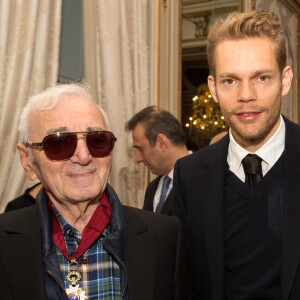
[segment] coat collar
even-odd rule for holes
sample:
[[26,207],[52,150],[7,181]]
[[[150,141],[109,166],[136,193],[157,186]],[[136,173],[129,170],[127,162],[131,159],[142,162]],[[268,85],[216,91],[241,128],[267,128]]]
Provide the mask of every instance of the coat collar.
[[[44,290],[43,276],[41,276],[40,270],[42,270],[41,247],[39,236],[40,236],[39,218],[35,205],[32,206],[5,213],[1,215],[0,250],[1,255],[0,259],[5,275],[5,280],[10,283],[10,292],[13,298],[20,299],[26,295],[31,295],[31,299],[45,299]],[[6,296],[2,294],[5,299]],[[34,290],[31,289],[35,286]]]
[[[124,210],[127,229],[127,246],[129,251],[126,251],[126,256],[125,260],[129,276],[128,280],[129,282],[129,296],[133,298],[137,295],[142,295],[143,300],[150,300],[155,298],[154,292],[155,288],[156,268],[156,261],[157,259],[156,254],[158,245],[155,235],[149,231],[148,227],[143,220],[148,218],[148,216],[153,214],[153,212],[139,210],[138,214],[136,208],[128,207],[124,206]],[[143,270],[141,275],[141,269]]]
[[[212,271],[211,273],[211,278],[212,286],[220,286],[219,283],[224,281],[224,261],[223,257],[224,247],[224,207],[223,198],[225,179],[225,172],[227,168],[227,157],[229,141],[229,135],[227,135],[222,139],[209,147],[208,156],[204,160],[205,172],[199,173],[197,182],[201,182],[201,197],[208,200],[202,202],[203,204],[202,210],[205,211],[203,217],[206,234],[206,241],[209,264]],[[218,289],[212,289],[212,299],[220,299],[224,297],[223,285]]]

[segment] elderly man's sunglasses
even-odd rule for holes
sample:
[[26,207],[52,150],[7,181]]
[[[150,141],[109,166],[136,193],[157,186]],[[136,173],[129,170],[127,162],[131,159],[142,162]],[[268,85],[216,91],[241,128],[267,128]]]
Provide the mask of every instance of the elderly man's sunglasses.
[[88,149],[90,153],[93,157],[104,157],[109,155],[113,149],[116,140],[117,140],[113,133],[109,131],[93,131],[89,132],[59,132],[51,134],[45,137],[42,142],[38,143],[29,142],[25,143],[26,146],[31,148],[40,150],[44,150],[46,156],[51,160],[55,161],[66,160],[72,157],[76,151],[77,143],[78,139],[84,139],[86,143]]

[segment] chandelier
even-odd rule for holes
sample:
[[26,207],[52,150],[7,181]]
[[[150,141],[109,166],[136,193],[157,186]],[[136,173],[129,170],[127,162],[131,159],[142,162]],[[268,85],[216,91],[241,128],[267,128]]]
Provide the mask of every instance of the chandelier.
[[189,117],[189,122],[184,125],[188,128],[190,136],[196,135],[203,138],[209,139],[218,133],[222,131],[226,131],[228,129],[226,124],[221,110],[219,104],[214,101],[211,95],[207,84],[201,84],[198,89],[197,94],[193,98],[193,103],[192,116]]

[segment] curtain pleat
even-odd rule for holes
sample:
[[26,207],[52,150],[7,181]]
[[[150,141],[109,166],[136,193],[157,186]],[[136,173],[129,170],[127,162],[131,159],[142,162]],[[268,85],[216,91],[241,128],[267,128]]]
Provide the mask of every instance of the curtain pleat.
[[100,106],[107,112],[111,125],[111,129],[118,138],[113,155],[113,163],[110,182],[120,196],[121,201],[125,204],[142,208],[145,188],[149,180],[149,173],[145,166],[136,164],[133,157],[131,133],[125,132],[125,123],[137,112],[146,106],[155,104],[155,99],[150,99],[150,69],[154,48],[153,39],[149,38],[153,35],[155,18],[154,14],[156,1],[150,0],[87,0],[83,2],[84,8],[84,27],[85,79],[92,89]]
[[61,20],[61,12],[62,0],[32,0],[28,1],[20,0],[0,0],[0,138],[1,142],[0,153],[0,211],[3,211],[7,203],[17,196],[23,193],[24,189],[32,183],[27,181],[25,174],[19,161],[19,157],[16,151],[16,145],[18,141],[18,121],[21,110],[30,96],[39,92],[56,83],[58,74],[59,51],[59,47]]

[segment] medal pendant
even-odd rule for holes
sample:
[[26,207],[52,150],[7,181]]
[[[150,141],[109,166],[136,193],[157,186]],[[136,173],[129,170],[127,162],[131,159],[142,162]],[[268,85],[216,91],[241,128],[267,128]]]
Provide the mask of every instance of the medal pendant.
[[82,290],[77,283],[81,278],[81,276],[79,272],[74,270],[71,270],[68,274],[66,278],[67,281],[70,282],[70,286],[66,290],[67,295],[69,300],[82,300],[87,299],[89,298],[85,296],[85,291]]
[[84,300],[89,298],[85,296],[85,291],[83,291],[80,287],[79,289],[79,285],[73,286],[74,285],[70,285],[69,288],[66,289],[66,292],[69,300]]
[[71,283],[72,286],[76,286],[77,282],[81,279],[81,276],[79,272],[74,270],[71,270],[68,274],[66,278],[67,281]]
[[66,278],[66,280],[70,283],[69,288],[66,288],[66,292],[69,300],[84,300],[89,298],[85,295],[85,291],[82,290],[79,286],[78,282],[81,278],[81,274],[77,271],[78,264],[74,256],[75,255],[73,255],[70,262],[70,270]]

